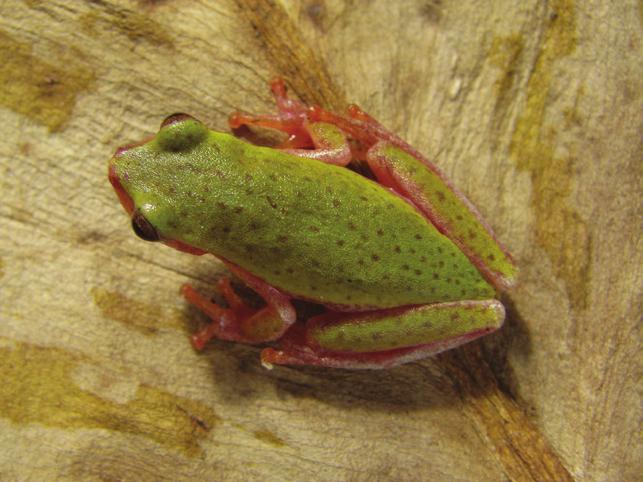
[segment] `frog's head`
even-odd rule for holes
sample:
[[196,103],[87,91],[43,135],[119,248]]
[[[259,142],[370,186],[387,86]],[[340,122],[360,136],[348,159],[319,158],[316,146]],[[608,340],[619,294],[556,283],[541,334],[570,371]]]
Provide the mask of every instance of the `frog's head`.
[[142,239],[148,241],[160,241],[177,249],[195,254],[203,254],[205,251],[195,247],[181,235],[187,231],[185,224],[186,220],[184,213],[189,210],[189,177],[185,171],[191,167],[185,160],[191,158],[191,152],[207,138],[208,129],[201,122],[186,114],[178,113],[167,117],[162,123],[157,135],[135,144],[128,145],[118,148],[109,164],[109,179],[116,192],[121,203],[131,218],[133,230]]

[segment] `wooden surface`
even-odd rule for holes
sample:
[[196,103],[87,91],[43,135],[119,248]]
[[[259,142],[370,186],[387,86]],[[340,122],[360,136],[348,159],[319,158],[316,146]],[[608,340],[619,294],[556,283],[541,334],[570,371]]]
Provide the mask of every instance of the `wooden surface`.
[[[641,133],[641,4],[633,1],[457,1],[259,0],[71,1],[5,0],[0,5],[0,114],[5,135],[1,144],[0,265],[0,480],[432,480],[461,481],[548,480],[631,481],[640,479],[638,372],[639,368]],[[505,327],[495,335],[439,357],[383,372],[358,372],[305,368],[260,368],[257,348],[218,342],[199,355],[190,348],[187,335],[205,319],[181,300],[177,288],[187,280],[206,292],[224,270],[212,257],[194,257],[136,239],[106,177],[107,162],[117,146],[154,133],[165,114],[187,111],[215,128],[226,129],[226,115],[236,109],[264,112],[273,109],[266,82],[275,75],[284,76],[300,98],[336,108],[355,101],[438,163],[473,200],[515,256],[521,269],[517,287],[503,299],[509,311]]]

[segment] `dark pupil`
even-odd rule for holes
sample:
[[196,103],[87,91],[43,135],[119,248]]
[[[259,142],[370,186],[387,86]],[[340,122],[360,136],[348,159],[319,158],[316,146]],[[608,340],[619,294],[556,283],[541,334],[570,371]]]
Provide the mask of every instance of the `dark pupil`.
[[155,229],[139,211],[134,211],[132,218],[132,226],[134,231],[137,236],[144,240],[153,242],[155,241],[159,241],[159,236]]

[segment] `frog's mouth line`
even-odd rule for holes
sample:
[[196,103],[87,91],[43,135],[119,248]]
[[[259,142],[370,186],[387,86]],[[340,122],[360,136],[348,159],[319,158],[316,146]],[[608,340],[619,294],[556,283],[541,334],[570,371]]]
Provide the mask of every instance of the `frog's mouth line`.
[[[134,203],[132,199],[123,187],[121,183],[118,175],[116,172],[116,167],[113,161],[109,165],[108,174],[108,178],[114,189],[122,205],[130,217],[132,217],[134,210]],[[118,156],[119,150],[114,157]]]

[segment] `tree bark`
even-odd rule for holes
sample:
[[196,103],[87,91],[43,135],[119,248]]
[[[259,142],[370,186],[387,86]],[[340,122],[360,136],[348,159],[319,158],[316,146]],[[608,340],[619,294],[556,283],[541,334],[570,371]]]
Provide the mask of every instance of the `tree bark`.
[[[640,401],[637,393],[640,304],[641,80],[641,3],[560,0],[479,2],[354,0],[95,1],[91,2],[7,0],[0,5],[0,104],[5,140],[0,146],[2,201],[0,208],[0,374],[0,477],[4,480],[518,480],[637,480],[642,470],[637,456]],[[227,130],[226,118],[231,111],[270,112],[273,107],[266,83],[274,76],[283,76],[297,98],[338,110],[354,101],[437,163],[476,205],[514,255],[520,269],[517,286],[502,298],[509,316],[502,330],[486,339],[421,362],[379,372],[279,367],[269,372],[258,364],[258,348],[215,341],[201,354],[190,349],[187,336],[205,319],[182,301],[177,288],[188,280],[206,293],[225,269],[210,256],[196,257],[137,240],[107,180],[106,165],[116,147],[150,136],[167,114],[187,111],[217,130]]]

